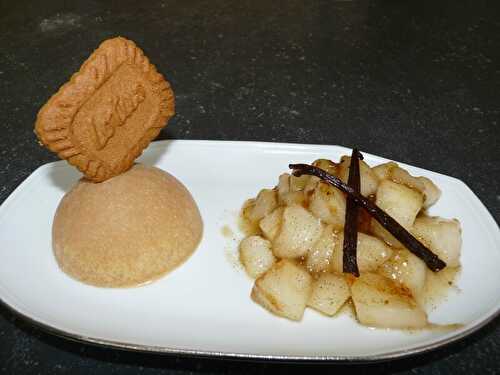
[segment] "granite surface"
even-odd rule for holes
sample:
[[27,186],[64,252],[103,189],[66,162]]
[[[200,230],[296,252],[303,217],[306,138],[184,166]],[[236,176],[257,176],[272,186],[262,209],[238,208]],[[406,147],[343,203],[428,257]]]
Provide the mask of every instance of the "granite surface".
[[[498,222],[500,218],[500,105],[500,3],[496,1],[319,1],[306,5],[301,1],[123,1],[117,2],[91,1],[70,2],[55,0],[40,2],[0,0],[0,203],[37,167],[57,158],[36,144],[32,125],[39,107],[79,68],[82,61],[106,38],[121,35],[134,39],[170,81],[176,93],[177,114],[159,138],[277,141],[344,145],[453,176],[465,181],[485,204]],[[57,338],[27,324],[0,306],[0,371],[10,374],[39,373],[147,374],[256,373],[268,371],[278,373],[301,372],[312,368],[302,365],[237,362],[140,354],[94,347]],[[387,373],[416,374],[500,374],[500,328],[498,319],[465,340],[428,354],[388,363],[352,367],[323,365],[315,370],[378,374]]]

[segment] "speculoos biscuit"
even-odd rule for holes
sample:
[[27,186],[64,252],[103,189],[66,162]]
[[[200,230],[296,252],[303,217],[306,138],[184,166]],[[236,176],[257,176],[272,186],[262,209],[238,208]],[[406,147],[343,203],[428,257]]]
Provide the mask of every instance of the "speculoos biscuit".
[[157,135],[174,114],[174,95],[169,84],[135,43],[122,37],[117,37],[103,42],[83,64],[78,72],[73,75],[68,83],[64,84],[39,111],[35,127],[35,132],[42,143],[60,157],[76,167],[91,181],[100,182],[126,171],[133,165],[134,161]]

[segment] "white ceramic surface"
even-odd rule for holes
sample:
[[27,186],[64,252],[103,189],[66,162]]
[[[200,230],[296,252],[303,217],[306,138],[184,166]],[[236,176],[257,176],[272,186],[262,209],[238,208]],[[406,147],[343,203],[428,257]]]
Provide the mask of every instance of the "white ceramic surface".
[[[473,192],[460,180],[406,165],[412,174],[430,177],[443,191],[442,197],[429,213],[460,220],[463,228],[462,270],[458,283],[461,292],[453,294],[434,311],[430,312],[430,321],[437,323],[464,323],[463,328],[450,332],[427,330],[410,333],[398,331],[368,329],[356,323],[347,314],[331,319],[308,309],[302,322],[298,323],[275,317],[252,302],[249,295],[253,283],[231,260],[237,244],[223,235],[222,228],[227,225],[237,234],[237,213],[244,200],[255,195],[261,188],[274,186],[280,173],[286,172],[289,162],[310,162],[319,157],[335,159],[351,151],[343,147],[265,143],[204,141],[164,141],[151,144],[140,160],[167,170],[181,180],[191,191],[200,208],[205,225],[203,239],[197,251],[185,264],[169,275],[147,286],[127,289],[101,289],[85,285],[70,278],[59,270],[51,251],[51,228],[54,212],[64,193],[76,182],[80,175],[63,161],[42,166],[23,182],[0,207],[0,300],[25,317],[59,334],[103,344],[141,350],[211,355],[289,359],[374,360],[398,357],[431,349],[466,335],[497,315],[500,308],[500,232],[497,224]],[[387,161],[382,158],[365,154],[365,160],[371,165]]]

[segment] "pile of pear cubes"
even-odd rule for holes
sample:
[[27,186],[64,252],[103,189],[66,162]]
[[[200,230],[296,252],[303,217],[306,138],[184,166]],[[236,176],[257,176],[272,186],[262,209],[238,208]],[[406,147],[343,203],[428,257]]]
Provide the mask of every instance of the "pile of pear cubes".
[[[240,243],[240,259],[247,272],[255,281],[251,295],[253,300],[274,314],[293,320],[301,320],[307,306],[329,316],[335,315],[343,305],[351,299],[360,323],[368,326],[390,328],[422,328],[428,324],[422,295],[426,289],[426,278],[432,276],[423,261],[410,252],[375,220],[368,218],[358,227],[357,260],[360,274],[358,278],[342,273],[343,251],[343,228],[345,220],[346,195],[334,187],[325,183],[315,176],[282,174],[275,189],[262,189],[255,199],[247,201],[242,210],[242,215],[254,232]],[[392,161],[372,168],[364,161],[360,161],[361,194],[367,196],[443,260],[449,269],[460,266],[461,230],[459,221],[427,216],[424,211],[439,199],[441,192],[429,178],[412,176]],[[347,182],[351,157],[343,156],[338,164],[325,159],[318,159],[312,164]]]

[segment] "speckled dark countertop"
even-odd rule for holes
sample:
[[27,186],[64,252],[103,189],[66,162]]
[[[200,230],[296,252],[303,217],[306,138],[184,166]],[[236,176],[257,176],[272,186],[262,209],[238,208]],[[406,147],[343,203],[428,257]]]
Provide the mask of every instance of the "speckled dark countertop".
[[[112,6],[100,1],[71,2],[54,0],[40,2],[0,0],[0,203],[37,167],[57,158],[36,144],[32,129],[37,110],[71,74],[102,40],[115,35],[123,35],[136,41],[173,85],[177,100],[177,114],[160,138],[248,140],[334,144],[358,147],[367,152],[402,161],[462,179],[475,191],[498,221],[500,217],[500,193],[498,187],[500,172],[500,18],[498,1],[470,1],[468,6],[456,1],[319,1],[307,6],[301,1],[197,1],[121,1]],[[0,306],[0,371],[10,374],[36,373],[151,374],[295,372],[307,370],[303,365],[261,364],[138,354],[94,347],[57,338],[30,326]],[[500,328],[498,319],[465,340],[429,354],[389,363],[352,367],[319,367],[318,371],[338,371],[377,374],[393,372],[409,374],[500,374]]]

